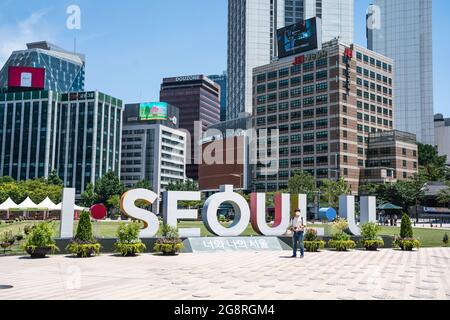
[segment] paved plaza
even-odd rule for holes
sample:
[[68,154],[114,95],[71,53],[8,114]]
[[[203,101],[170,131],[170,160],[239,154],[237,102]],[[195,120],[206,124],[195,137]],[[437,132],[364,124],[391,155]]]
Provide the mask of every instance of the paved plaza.
[[26,257],[0,257],[0,285],[12,285],[12,289],[0,290],[0,300],[11,299],[151,299],[186,300],[206,299],[261,300],[271,299],[282,300],[359,299],[431,299],[450,300],[450,249],[434,248],[411,253],[388,249],[377,252],[355,251],[343,253],[327,251],[315,254],[307,254],[305,259],[289,259],[289,252],[186,254],[175,257],[166,257],[147,254],[134,258],[125,258],[108,255],[87,259],[78,259],[65,256],[54,256],[41,260],[32,260]]

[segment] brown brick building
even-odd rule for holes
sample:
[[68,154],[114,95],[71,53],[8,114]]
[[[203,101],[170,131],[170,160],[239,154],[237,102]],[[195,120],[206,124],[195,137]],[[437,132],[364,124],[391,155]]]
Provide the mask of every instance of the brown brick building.
[[186,171],[187,177],[194,180],[198,181],[198,165],[194,163],[194,154],[195,150],[194,146],[199,146],[199,142],[194,141],[194,133],[195,121],[202,121],[202,130],[205,131],[211,125],[218,123],[220,120],[220,86],[205,76],[201,75],[196,75],[192,76],[186,76],[163,79],[160,94],[160,100],[179,108],[179,128],[187,130],[190,134],[191,138],[190,155],[188,155],[188,163]]
[[413,177],[418,171],[418,148],[415,134],[408,133],[394,130],[385,132],[375,133],[369,135],[369,144],[366,164],[366,168],[362,173],[361,180],[366,183],[375,183],[394,182],[398,180],[404,180]]
[[317,181],[327,178],[332,179],[343,177],[351,187],[353,194],[357,192],[366,166],[369,134],[393,130],[393,60],[356,45],[346,45],[336,40],[322,44],[322,50],[297,56],[288,57],[254,69],[253,105],[254,125],[257,129],[279,129],[279,169],[276,174],[269,176],[260,173],[261,164],[255,166],[252,171],[253,190],[272,191],[286,188],[288,180],[295,170],[303,170],[312,174]]

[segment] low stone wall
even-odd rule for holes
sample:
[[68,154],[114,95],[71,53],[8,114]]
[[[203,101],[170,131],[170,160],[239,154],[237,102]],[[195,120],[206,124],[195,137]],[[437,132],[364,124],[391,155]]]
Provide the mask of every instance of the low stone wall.
[[[98,239],[98,242],[102,245],[101,252],[104,253],[114,253],[114,245],[118,239],[115,238],[106,238],[102,239]],[[153,249],[156,242],[157,238],[146,238],[142,240],[147,248],[146,253],[152,253],[156,252]],[[57,245],[60,249],[60,254],[69,254],[65,249],[68,244],[70,243],[71,239],[55,239]],[[183,252],[191,252],[190,247],[188,241],[184,241],[186,238],[182,238],[185,245]]]
[[[98,239],[98,240],[102,247],[101,252],[104,253],[114,253],[114,245],[117,239],[113,238],[109,238],[105,239]],[[69,254],[65,249],[68,244],[70,243],[70,239],[56,239],[56,244],[60,249],[60,254]],[[142,240],[145,244],[147,248],[146,253],[154,253],[154,247],[155,243],[158,238],[146,238]],[[281,242],[286,245],[283,249],[285,250],[291,248],[292,248],[292,237],[288,236],[281,236],[283,237],[278,237]],[[385,244],[384,248],[393,248],[393,237],[387,236],[382,236]],[[192,249],[189,242],[186,238],[182,238],[184,245],[183,253],[191,253]],[[351,239],[355,241],[357,245],[357,248],[363,248],[360,242],[361,237],[351,237]],[[326,242],[331,241],[331,237],[328,236],[324,237],[319,237]]]

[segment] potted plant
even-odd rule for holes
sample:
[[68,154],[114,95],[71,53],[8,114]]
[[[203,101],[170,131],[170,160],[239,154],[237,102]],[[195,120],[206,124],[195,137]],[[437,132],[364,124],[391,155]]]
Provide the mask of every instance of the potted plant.
[[76,256],[81,258],[90,257],[94,255],[98,255],[100,251],[101,247],[97,240],[93,237],[92,230],[92,225],[90,216],[89,212],[85,211],[80,214],[79,221],[75,238],[71,242],[66,248],[67,251]]
[[14,244],[16,239],[15,238],[13,235],[12,231],[7,231],[3,233],[2,233],[0,237],[0,246],[3,250],[4,255],[5,254],[7,249],[11,247]]
[[377,251],[379,247],[383,247],[384,246],[384,242],[381,237],[377,236],[381,228],[380,226],[373,222],[371,222],[361,225],[361,237],[362,237],[361,241],[362,245],[366,248],[367,251]]
[[139,222],[133,222],[128,224],[121,223],[118,229],[117,234],[118,239],[115,245],[115,250],[123,256],[136,256],[137,254],[145,252],[146,246],[139,238],[140,226]]
[[26,252],[33,258],[45,258],[48,254],[57,252],[59,249],[56,245],[53,236],[53,224],[49,222],[40,222],[34,226],[27,238],[23,246]]
[[333,249],[337,251],[347,251],[356,247],[356,243],[352,240],[351,240],[349,235],[344,231],[348,229],[348,222],[344,219],[337,219],[333,224],[332,230],[334,234],[332,239],[328,242],[328,246]]
[[324,241],[318,239],[317,232],[317,230],[313,229],[307,229],[304,238],[304,246],[306,251],[309,252],[318,252],[323,249],[324,249],[325,243]]
[[394,240],[394,245],[398,247],[403,251],[411,251],[415,248],[419,249],[420,247],[420,241],[417,239],[413,237],[413,232],[411,224],[411,220],[407,214],[403,214],[402,221],[401,219],[400,237],[396,237]]
[[448,234],[446,232],[443,238],[443,242],[445,246],[448,246],[449,240]]
[[182,250],[184,246],[181,239],[179,237],[178,230],[170,226],[171,225],[164,224],[162,230],[162,236],[164,237],[158,239],[155,244],[154,249],[155,251],[164,255],[175,255]]

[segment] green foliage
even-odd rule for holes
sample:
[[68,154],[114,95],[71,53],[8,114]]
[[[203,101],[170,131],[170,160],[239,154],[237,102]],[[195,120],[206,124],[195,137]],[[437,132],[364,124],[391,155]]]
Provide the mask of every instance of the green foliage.
[[55,244],[53,237],[53,223],[49,222],[40,222],[33,227],[30,233],[26,239],[24,246],[24,249],[31,249],[32,252],[37,248],[51,248],[52,252],[59,251],[59,248]]
[[92,231],[92,225],[89,212],[84,211],[80,215],[79,221],[75,238],[71,242],[66,248],[67,251],[78,256],[83,258],[88,257],[92,255],[98,255],[102,246],[97,242],[93,236]]
[[130,256],[134,256],[141,253],[144,253],[146,249],[146,245],[145,244],[141,242],[131,243],[121,243],[117,242],[116,244],[115,242],[115,248],[116,252],[120,253],[123,257]]
[[164,224],[162,229],[162,233],[163,237],[157,240],[153,249],[157,252],[165,254],[171,254],[173,255],[177,253],[182,250],[184,246],[180,238],[179,239],[179,234],[177,228],[171,227],[170,225]]
[[125,192],[125,188],[123,184],[120,180],[116,173],[110,171],[97,181],[94,188],[94,193],[96,194],[96,198],[95,203],[102,203],[110,210],[114,207],[114,203],[108,202],[113,196],[121,196]]
[[390,184],[367,184],[360,187],[360,195],[369,195],[377,197],[378,204],[389,203],[402,207],[404,211],[408,211],[410,207],[415,205],[424,198],[424,193],[423,188],[427,180],[423,175],[417,175],[412,178],[394,183]]
[[288,180],[288,193],[295,194],[306,194],[309,201],[313,201],[314,197],[314,193],[316,190],[316,183],[313,176],[307,172],[301,171],[295,171],[293,176]]
[[328,246],[331,248],[336,250],[337,251],[348,251],[348,250],[356,248],[356,244],[354,241],[350,240],[339,240],[333,239],[328,242]]
[[85,211],[80,214],[80,216],[76,234],[75,239],[85,242],[90,242],[95,241],[92,231],[92,225],[90,216],[89,212]]
[[306,251],[309,252],[317,252],[324,249],[325,245],[325,242],[321,240],[316,240],[312,241],[304,241],[304,246]]
[[413,230],[411,225],[411,221],[408,215],[407,214],[403,214],[401,222],[400,235],[400,237],[404,239],[409,238],[413,238]]
[[175,241],[168,239],[158,239],[154,247],[155,252],[162,253],[168,255],[173,255],[181,251],[184,247],[183,243],[180,241]]
[[314,229],[307,229],[304,236],[304,241],[316,241],[318,239],[317,235],[317,231]]
[[437,202],[441,205],[446,207],[450,205],[450,189],[445,189],[447,190],[440,190],[436,198]]
[[399,248],[403,251],[412,251],[414,248],[419,249],[420,247],[420,241],[416,239],[412,238],[400,238],[396,237],[394,240],[394,245]]
[[67,251],[82,258],[90,257],[92,255],[97,255],[100,253],[101,245],[98,243],[79,243],[75,240],[69,244],[66,248]]
[[169,191],[198,191],[198,184],[191,180],[187,180],[184,182],[178,181],[174,183],[172,181],[166,188],[166,190]]
[[332,227],[332,231],[333,233],[344,232],[347,230],[348,230],[348,223],[346,219],[340,218],[338,218],[333,222]]
[[380,226],[373,222],[369,222],[371,223],[362,224],[360,228],[361,230],[361,236],[363,240],[377,240],[379,239],[378,234],[380,232],[381,228]]
[[384,241],[381,239],[376,239],[372,240],[362,240],[362,244],[366,249],[367,250],[375,250],[379,248],[384,246]]
[[118,242],[123,243],[134,243],[138,241],[140,241],[139,236],[140,229],[140,225],[137,221],[132,223],[126,224],[124,223],[120,223],[119,227],[117,232]]
[[343,177],[336,181],[332,181],[328,179],[323,180],[321,189],[323,201],[327,202],[331,208],[338,208],[339,202],[339,197],[342,195],[347,195],[350,193],[350,189],[348,185],[345,181]]
[[333,240],[338,241],[346,241],[350,240],[350,235],[342,231],[340,231],[333,234]]
[[447,157],[445,156],[439,156],[438,152],[437,147],[430,145],[418,144],[419,156],[420,173],[424,175],[427,181],[443,181],[448,174],[448,168],[446,167]]
[[1,234],[0,235],[0,243],[6,243],[10,245],[13,245],[16,240],[15,236],[14,236],[12,231],[6,231]]
[[35,203],[39,203],[43,201],[48,196],[53,202],[57,203],[61,202],[62,189],[62,185],[55,185],[49,182],[44,179],[38,179],[23,181],[12,181],[8,178],[3,177],[0,181],[0,203],[5,201],[9,196],[15,203],[20,203],[28,197]]
[[63,180],[59,177],[56,170],[53,170],[49,175],[47,181],[48,183],[52,185],[61,186],[61,188],[64,184]]
[[134,189],[146,189],[150,190],[152,189],[152,185],[150,181],[146,180],[143,180],[139,181],[135,184]]
[[447,246],[449,242],[449,237],[447,233],[446,233],[443,238],[443,240],[442,240],[445,246]]
[[115,250],[123,256],[133,256],[137,254],[145,252],[146,248],[145,244],[139,239],[140,223],[136,222],[126,224],[121,222],[117,232],[117,236],[118,240],[115,244]]
[[97,195],[95,194],[93,185],[90,182],[86,187],[84,192],[81,193],[81,200],[82,205],[89,208],[93,205],[94,205],[97,198]]
[[219,215],[219,222],[223,222],[222,223],[227,221],[226,217],[224,216],[226,215]]
[[[182,181],[172,182],[166,187],[167,192],[168,191],[199,191],[199,189],[198,184],[191,180],[187,180],[183,182]],[[180,201],[179,203],[179,207],[184,208],[200,208],[202,207],[204,203],[204,199],[200,200],[202,201]]]

